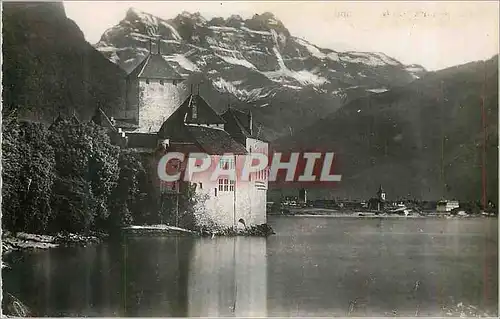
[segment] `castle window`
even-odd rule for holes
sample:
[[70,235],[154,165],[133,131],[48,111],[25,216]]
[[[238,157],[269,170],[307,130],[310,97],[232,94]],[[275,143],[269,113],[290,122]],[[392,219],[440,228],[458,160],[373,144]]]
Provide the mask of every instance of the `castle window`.
[[195,119],[197,118],[197,109],[196,105],[193,105],[192,108],[192,118]]
[[150,83],[149,79],[146,79],[146,84],[149,84]]
[[234,161],[230,158],[221,158],[219,161],[219,167],[225,170],[230,170],[234,169]]
[[200,181],[199,186],[200,187],[198,188],[203,189],[202,183]]
[[160,80],[160,85],[164,85],[164,81],[162,80]]
[[235,182],[234,180],[230,180],[226,178],[224,179],[219,179],[218,182],[218,191],[223,192],[234,192],[235,188]]

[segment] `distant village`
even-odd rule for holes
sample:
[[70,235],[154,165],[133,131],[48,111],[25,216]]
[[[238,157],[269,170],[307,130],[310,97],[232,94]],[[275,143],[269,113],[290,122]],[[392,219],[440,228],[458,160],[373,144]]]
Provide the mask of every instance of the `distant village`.
[[493,203],[489,201],[487,209],[481,209],[479,203],[461,202],[457,200],[422,201],[414,200],[388,200],[386,193],[381,184],[373,197],[367,200],[331,199],[321,199],[309,200],[307,190],[303,188],[299,189],[297,196],[285,196],[279,201],[267,203],[267,213],[270,215],[321,215],[348,214],[358,216],[386,216],[390,215],[397,216],[413,217],[420,216],[459,216],[463,217],[476,215],[487,216],[496,216],[496,210]]

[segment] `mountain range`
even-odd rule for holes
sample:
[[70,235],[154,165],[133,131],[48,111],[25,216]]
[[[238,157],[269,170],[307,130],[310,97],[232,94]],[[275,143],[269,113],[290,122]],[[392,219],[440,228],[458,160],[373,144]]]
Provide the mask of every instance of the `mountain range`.
[[226,18],[215,18],[208,20],[198,13],[183,13],[170,20],[165,20],[144,12],[131,8],[117,25],[105,31],[100,40],[95,46],[103,55],[129,72],[145,58],[149,51],[160,52],[180,74],[201,84],[200,91],[217,111],[222,111],[230,104],[238,108],[252,111],[262,138],[272,140],[312,123],[335,111],[347,101],[375,92],[385,91],[393,87],[409,83],[426,72],[423,67],[416,65],[405,65],[382,53],[352,52],[337,52],[330,49],[320,48],[305,40],[291,35],[287,28],[271,13],[256,14],[248,20],[236,15]]
[[347,197],[355,194],[363,198],[373,197],[380,184],[392,198],[415,198],[431,200],[442,198],[454,198],[464,200],[479,200],[482,195],[483,144],[485,146],[486,189],[489,199],[496,202],[498,194],[498,55],[489,60],[470,63],[427,74],[408,85],[352,101],[334,113],[299,131],[292,136],[287,136],[273,142],[274,148],[279,150],[298,149],[302,150],[313,149],[336,151],[335,171],[343,175],[338,187],[330,192],[334,196]]
[[[230,105],[241,110],[253,110],[254,129],[261,138],[269,140],[274,149],[322,149],[336,152],[336,171],[344,177],[336,189],[318,190],[322,195],[366,198],[373,195],[382,183],[390,199],[407,196],[426,199],[442,197],[473,200],[481,198],[481,177],[483,144],[486,140],[487,191],[493,201],[497,202],[498,164],[498,56],[486,61],[475,62],[435,72],[428,72],[420,65],[406,65],[382,53],[358,52],[342,52],[320,47],[292,35],[273,13],[265,13],[246,19],[236,16],[207,20],[198,13],[183,13],[168,21],[132,8],[128,10],[124,18],[103,34],[99,42],[93,45],[89,44],[76,24],[66,17],[62,3],[3,3],[3,116],[16,112],[19,117],[49,123],[60,113],[70,116],[75,112],[81,120],[88,120],[99,105],[111,116],[116,108],[123,107],[124,77],[151,51],[160,51],[178,72],[187,78],[187,83],[199,85],[200,94],[220,113]],[[486,118],[486,139],[483,135],[482,117]],[[484,114],[480,107],[484,97]]]

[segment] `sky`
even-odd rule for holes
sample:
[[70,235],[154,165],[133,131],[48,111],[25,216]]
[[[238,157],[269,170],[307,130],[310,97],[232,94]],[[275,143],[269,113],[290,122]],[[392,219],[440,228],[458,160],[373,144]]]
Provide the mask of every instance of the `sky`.
[[320,47],[341,51],[383,52],[405,64],[420,64],[428,70],[436,70],[473,61],[488,59],[499,52],[499,1],[428,1],[409,2],[397,1],[360,1],[356,2],[340,1],[229,1],[217,2],[205,1],[201,2],[191,1],[140,1],[136,2],[120,1],[63,1],[67,16],[76,22],[85,35],[87,42],[97,43],[105,30],[117,24],[123,19],[128,8],[133,7],[165,19],[170,19],[184,11],[201,13],[205,18],[222,17],[238,14],[244,18],[265,12],[271,12],[284,23],[293,36],[301,37]]

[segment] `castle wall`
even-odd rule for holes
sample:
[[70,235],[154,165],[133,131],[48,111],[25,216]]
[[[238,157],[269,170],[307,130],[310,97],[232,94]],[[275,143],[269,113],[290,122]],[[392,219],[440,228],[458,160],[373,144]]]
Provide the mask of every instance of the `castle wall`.
[[[241,183],[237,188],[237,211],[239,215],[238,219],[243,218],[247,225],[254,224],[252,225],[267,223],[267,218],[266,205],[267,201],[268,175],[266,172],[258,172],[251,174],[249,181]],[[268,155],[268,144],[257,139],[247,138],[246,143],[246,148],[249,153],[253,152]],[[241,156],[243,161],[248,157],[246,156]]]
[[181,97],[180,90],[182,85],[168,81],[152,79],[146,80],[140,79],[138,88],[139,92],[138,106],[139,114],[139,127],[138,132],[157,132],[163,123],[181,104]]
[[[197,194],[204,197],[206,201],[198,207],[197,219],[203,225],[210,225],[212,222],[225,227],[231,227],[238,224],[239,219],[244,219],[246,226],[263,224],[267,222],[266,213],[267,191],[267,178],[264,173],[258,174],[252,174],[249,181],[243,181],[238,177],[234,187],[228,186],[228,191],[219,188],[219,181],[211,181],[210,176],[212,169],[209,173],[201,175],[195,175],[193,182],[197,183]],[[246,155],[239,155],[236,160],[238,169],[240,169],[247,157]],[[258,145],[263,148],[263,152],[267,150],[267,144],[256,140],[253,145]],[[212,156],[212,162],[216,164],[219,160],[219,156]]]
[[139,79],[127,79],[126,90],[126,102],[122,109],[116,112],[114,118],[121,119],[132,120],[137,123],[139,118]]

